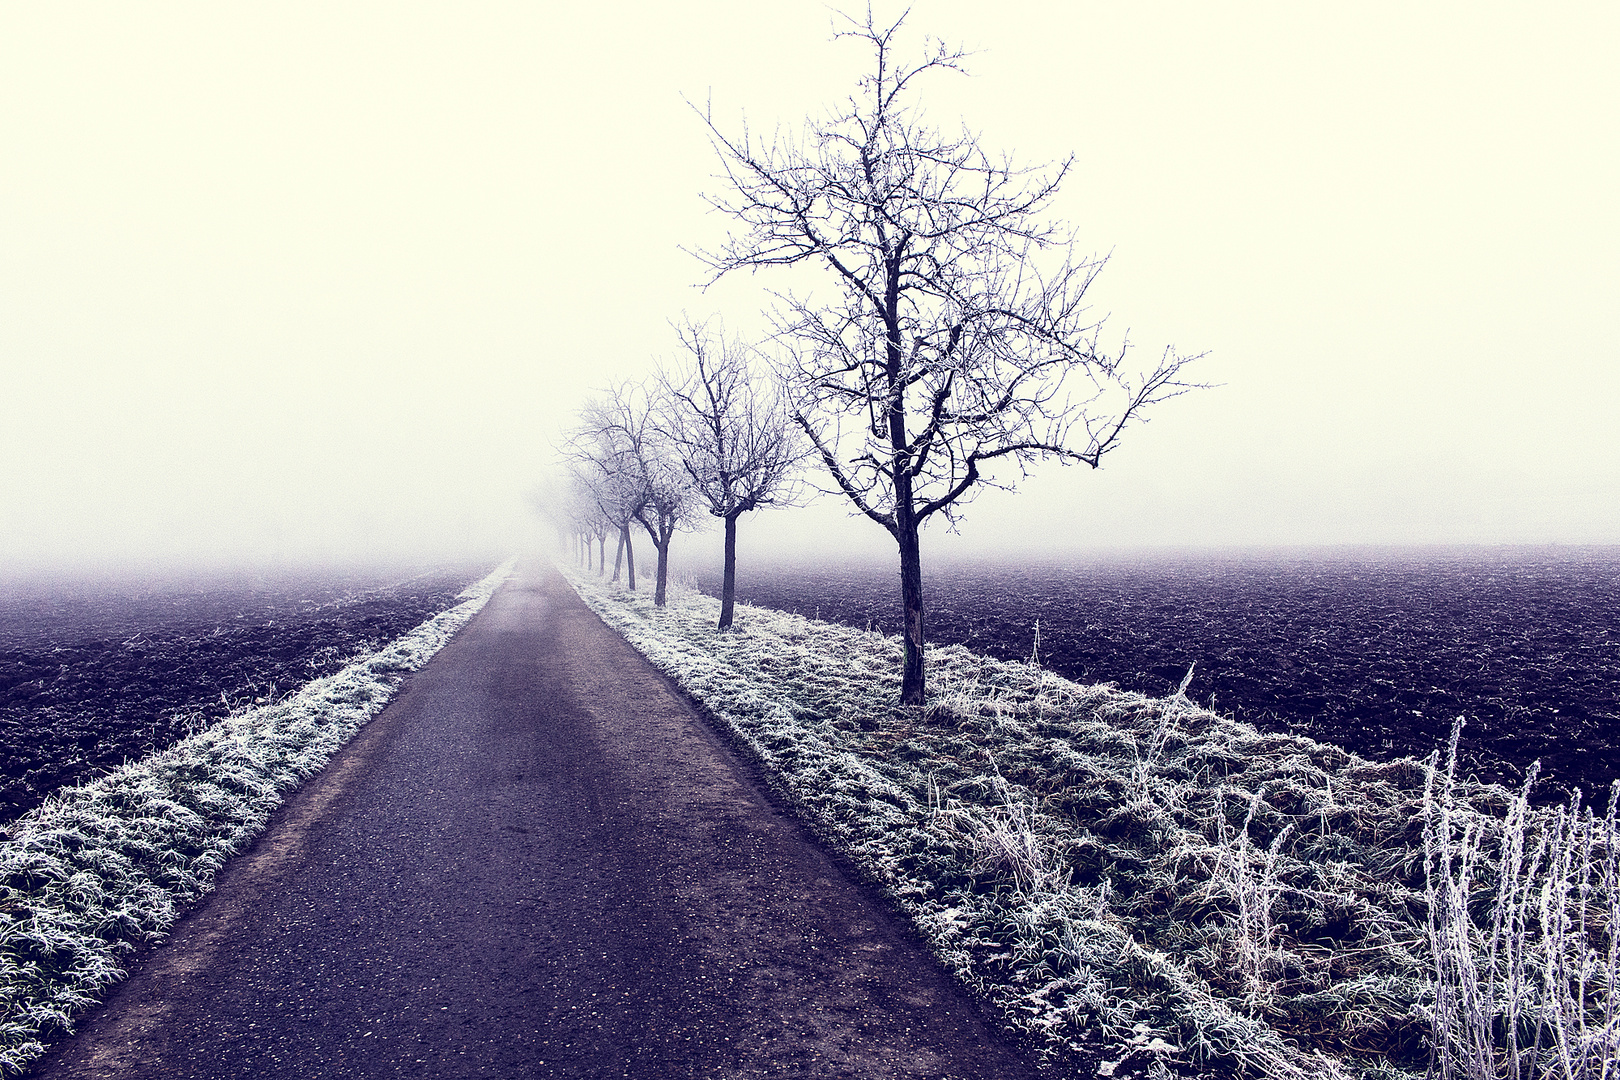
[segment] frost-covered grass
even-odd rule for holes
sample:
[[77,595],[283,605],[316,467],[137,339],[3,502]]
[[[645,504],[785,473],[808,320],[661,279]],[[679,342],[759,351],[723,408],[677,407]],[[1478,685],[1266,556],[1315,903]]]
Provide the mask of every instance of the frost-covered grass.
[[0,845],[0,1072],[15,1074],[44,1051],[46,1041],[70,1030],[72,1019],[122,976],[121,962],[141,943],[160,938],[187,904],[210,891],[220,868],[264,829],[271,813],[385,705],[409,673],[421,667],[478,612],[512,567],[508,562],[461,594],[462,603],[425,621],[389,645],[273,704],[238,713],[158,753],[125,765],[95,780],[60,790],[39,807],[5,827]]
[[574,576],[586,602],[711,712],[825,840],[846,854],[904,910],[944,963],[1035,1043],[1059,1075],[1198,1074],[1268,1077],[1416,1077],[1430,1070],[1453,1076],[1615,1077],[1620,1037],[1614,1006],[1620,921],[1614,816],[1539,811],[1505,788],[1460,781],[1435,758],[1376,763],[1303,737],[1264,733],[1177,696],[1162,699],[1064,680],[1032,664],[996,661],[952,645],[929,652],[932,703],[924,710],[897,708],[902,647],[895,638],[740,605],[735,633],[716,633],[717,600],[681,591],[660,611],[645,596]]

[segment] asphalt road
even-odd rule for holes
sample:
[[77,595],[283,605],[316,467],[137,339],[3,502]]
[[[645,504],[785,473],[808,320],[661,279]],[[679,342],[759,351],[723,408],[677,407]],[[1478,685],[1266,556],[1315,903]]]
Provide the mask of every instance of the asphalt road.
[[655,670],[590,612],[551,568],[532,565],[497,592],[483,612],[323,772],[295,795],[253,849],[227,867],[217,891],[139,962],[126,982],[33,1072],[40,1078],[410,1077],[748,1077],[1019,1078],[1036,1074],[885,908],[764,795],[756,778]]

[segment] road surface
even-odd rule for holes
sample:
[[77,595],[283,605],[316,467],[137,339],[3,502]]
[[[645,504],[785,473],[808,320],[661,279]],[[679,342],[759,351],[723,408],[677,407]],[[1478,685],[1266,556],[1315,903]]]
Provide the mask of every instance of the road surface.
[[137,962],[130,978],[35,1068],[37,1078],[421,1077],[1022,1078],[1036,1073],[886,909],[764,795],[756,777],[655,670],[589,611],[553,569],[533,563],[499,590],[487,606],[324,771],[295,794],[255,846],[225,869],[216,892]]

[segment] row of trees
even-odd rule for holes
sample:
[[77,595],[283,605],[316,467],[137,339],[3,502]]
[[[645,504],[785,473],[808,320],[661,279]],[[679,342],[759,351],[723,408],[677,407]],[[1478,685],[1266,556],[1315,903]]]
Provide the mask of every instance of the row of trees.
[[[802,444],[823,475],[820,485],[892,535],[899,556],[905,653],[901,703],[925,702],[921,530],[935,516],[952,525],[975,493],[987,486],[1009,488],[1039,459],[1097,466],[1149,407],[1191,389],[1182,372],[1195,358],[1168,349],[1149,365],[1128,364],[1128,345],[1105,350],[1085,296],[1106,260],[1081,255],[1074,231],[1049,214],[1075,160],[1033,170],[989,154],[972,131],[941,132],[925,123],[915,98],[920,81],[937,72],[962,72],[965,53],[932,39],[909,61],[894,45],[904,19],[881,27],[868,12],[837,34],[870,50],[871,65],[848,100],[796,133],[780,131],[768,140],[722,130],[709,108],[698,110],[723,168],[710,204],[734,224],[723,246],[698,252],[712,283],[730,274],[801,268],[794,291],[779,292],[770,315],[776,359],[768,378],[737,344],[716,343],[701,326],[683,328],[681,341],[691,363],[650,397],[623,386],[588,406],[572,444],[581,490],[598,493],[603,528],[617,528],[624,547],[631,519],[643,523],[659,552],[658,596],[662,601],[668,541],[692,510],[669,494],[678,487],[728,525],[723,627],[730,621],[736,516],[776,500]],[[747,409],[722,408],[727,377],[746,389]],[[773,448],[751,467],[753,447]]]
[[777,382],[765,377],[750,348],[703,323],[687,323],[676,328],[683,353],[674,366],[661,368],[650,386],[621,384],[586,404],[565,449],[573,485],[571,517],[578,537],[597,540],[604,575],[606,536],[618,534],[613,580],[618,580],[622,561],[627,563],[629,588],[636,588],[631,524],[641,524],[657,552],[654,599],[660,607],[666,602],[669,548],[678,529],[699,527],[706,516],[720,519],[725,534],[721,631],[732,626],[738,518],[751,511],[792,501],[792,479],[802,454]]

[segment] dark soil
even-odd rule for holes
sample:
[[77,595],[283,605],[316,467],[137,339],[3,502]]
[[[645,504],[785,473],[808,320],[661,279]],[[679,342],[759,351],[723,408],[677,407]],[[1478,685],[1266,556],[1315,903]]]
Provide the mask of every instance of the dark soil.
[[168,745],[239,708],[271,701],[396,637],[454,603],[455,596],[488,568],[442,567],[408,576],[355,573],[296,577],[112,583],[14,583],[0,589],[0,823],[39,804],[52,791]]
[[[1463,765],[1480,777],[1518,784],[1531,761],[1542,760],[1541,798],[1562,799],[1568,785],[1584,785],[1590,798],[1602,798],[1620,771],[1620,549],[1541,548],[1211,555],[1037,565],[925,565],[925,600],[930,641],[961,644],[1004,659],[1030,659],[1039,622],[1041,663],[1068,677],[1160,695],[1173,691],[1196,661],[1190,696],[1267,729],[1297,731],[1377,759],[1427,753],[1446,742],[1454,717],[1465,715]],[[899,630],[898,568],[883,566],[739,567],[738,599],[896,634]],[[698,579],[703,591],[718,594],[718,576]]]

